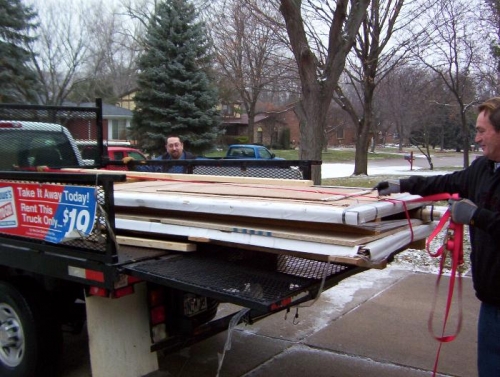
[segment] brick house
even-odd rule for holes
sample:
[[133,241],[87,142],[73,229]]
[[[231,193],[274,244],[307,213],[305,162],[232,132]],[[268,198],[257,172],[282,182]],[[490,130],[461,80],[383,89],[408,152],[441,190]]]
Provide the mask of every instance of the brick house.
[[[254,142],[272,146],[280,142],[280,136],[286,128],[289,133],[289,140],[291,149],[300,146],[300,137],[299,120],[295,112],[295,103],[282,109],[257,113],[254,122]],[[327,137],[329,147],[346,146],[352,146],[355,142],[355,129],[347,122],[336,122],[331,115],[330,121],[324,136]],[[247,135],[248,125],[248,116],[237,111],[230,113],[222,113],[222,127],[227,131],[224,137],[227,144],[237,136],[242,135]]]
[[[103,103],[103,137],[104,141],[115,140],[128,140],[127,133],[127,128],[130,127],[132,119],[132,111],[121,107]],[[96,137],[95,132],[96,128],[94,124],[90,124],[82,126],[82,124],[74,125],[71,122],[66,125],[76,139],[95,139]],[[82,103],[78,104],[70,103],[65,103],[65,105],[83,107],[94,107],[96,103]],[[93,119],[91,122],[95,122]]]
[[[286,131],[289,135],[290,148],[297,148],[300,144],[300,138],[299,121],[295,111],[295,102],[281,109],[275,110],[258,112],[255,116],[254,125],[253,139],[255,143],[271,146],[280,144],[283,139],[283,133]],[[218,141],[219,144],[226,145],[237,142],[238,137],[244,137],[248,135],[248,115],[243,112],[242,106],[241,102],[219,104],[219,109],[221,116],[221,127],[225,132]],[[345,126],[341,125],[327,127],[328,146],[354,145],[355,141],[355,134],[354,129],[351,125]],[[135,108],[134,97],[136,91],[135,89],[122,95],[118,101],[117,106],[123,109],[131,112]],[[334,123],[333,118],[330,123]]]

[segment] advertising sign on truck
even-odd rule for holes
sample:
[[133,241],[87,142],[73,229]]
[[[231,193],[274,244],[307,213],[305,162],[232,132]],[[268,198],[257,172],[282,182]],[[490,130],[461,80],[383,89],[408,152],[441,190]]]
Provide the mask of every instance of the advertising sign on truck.
[[39,239],[55,243],[61,242],[70,239],[89,235],[94,225],[96,209],[95,188],[91,187],[54,185],[46,184],[11,183],[0,185],[0,232],[20,236]]

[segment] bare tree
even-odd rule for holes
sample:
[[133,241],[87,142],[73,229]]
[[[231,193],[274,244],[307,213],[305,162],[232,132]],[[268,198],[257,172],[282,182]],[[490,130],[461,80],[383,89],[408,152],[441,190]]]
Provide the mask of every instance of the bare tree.
[[492,63],[495,65],[490,72],[494,72],[493,78],[491,81],[492,85],[495,89],[496,94],[500,94],[500,0],[486,0],[485,3],[486,7],[486,11],[481,13],[484,15],[482,19],[486,24],[486,37],[490,42],[490,54],[493,59]]
[[[254,136],[254,121],[257,103],[263,92],[270,89],[280,80],[285,78],[290,70],[285,63],[286,46],[274,36],[274,29],[265,23],[261,23],[253,14],[250,7],[245,6],[245,0],[237,0],[224,5],[223,10],[216,8],[210,24],[213,38],[217,69],[225,79],[226,83],[230,83],[240,98],[248,116],[248,135],[249,142],[253,142]],[[268,6],[266,2],[260,2],[260,9],[272,17],[273,8]]]
[[467,167],[469,163],[469,151],[471,143],[471,134],[470,125],[467,118],[467,112],[477,101],[475,90],[476,84],[474,71],[480,64],[480,55],[478,49],[479,43],[476,31],[477,23],[473,8],[470,3],[462,0],[442,0],[435,7],[429,21],[432,26],[427,28],[422,42],[419,49],[415,51],[415,58],[437,74],[453,96],[453,104],[460,120],[463,145],[463,166]]
[[408,142],[412,129],[421,123],[420,114],[428,111],[428,107],[424,106],[428,94],[426,90],[431,79],[424,69],[408,65],[404,65],[396,68],[380,82],[377,88],[376,105],[379,110],[382,119],[381,132],[384,134],[391,132],[397,136],[398,144],[398,150],[402,153],[404,144]]
[[[416,8],[416,2],[404,0],[372,0],[365,18],[357,35],[355,46],[346,66],[346,75],[347,81],[353,88],[354,97],[346,95],[341,85],[336,88],[336,94],[334,98],[339,105],[348,112],[356,129],[356,147],[354,175],[367,174],[369,140],[373,140],[372,147],[374,149],[379,132],[380,119],[376,120],[376,109],[374,108],[375,92],[377,85],[399,65],[406,59],[414,41],[413,37],[402,38],[395,41],[394,34],[401,34],[416,17],[421,10]],[[404,4],[407,11],[402,13]]]
[[96,97],[100,97],[113,104],[120,95],[136,88],[137,58],[142,49],[138,44],[137,34],[131,35],[131,30],[135,30],[131,19],[126,16],[121,16],[117,9],[106,9],[103,3],[96,3],[86,16],[85,26],[89,37],[93,42],[88,46],[87,58],[77,75],[77,80],[73,88],[72,98],[77,102],[82,101],[93,101]]
[[[295,0],[279,0],[280,11],[283,16],[291,48],[296,61],[302,86],[301,90],[301,100],[296,109],[300,120],[301,141],[300,152],[300,159],[321,160],[321,154],[327,120],[328,109],[332,100],[333,94],[345,65],[346,58],[353,45],[361,23],[365,17],[370,0],[361,0],[357,1],[341,0],[321,2],[310,0],[305,1]],[[303,11],[309,15],[308,19],[317,23],[316,27],[312,24],[308,24],[303,17]],[[313,173],[313,180],[319,184],[320,178],[320,171]],[[321,34],[324,29],[325,33]]]
[[[299,122],[301,137],[299,155],[300,159],[320,160],[324,139],[324,131],[326,127],[328,110],[332,100],[333,94],[345,65],[346,58],[354,43],[356,35],[361,23],[365,16],[370,0],[351,1],[347,0],[332,0],[319,2],[315,0],[270,0],[269,3],[278,9],[283,17],[284,22],[270,17],[260,10],[255,0],[245,0],[262,21],[274,25],[276,36],[282,38],[289,46],[297,66],[301,85],[300,100],[295,109]],[[319,184],[321,179],[319,169],[312,173],[314,182]]]
[[85,3],[68,10],[67,4],[60,2],[49,2],[39,0],[35,5],[40,19],[39,36],[38,40],[31,45],[32,60],[41,85],[40,102],[44,104],[61,105],[72,89],[76,75],[86,60],[88,49],[88,36],[86,32],[84,21],[85,17],[80,14],[86,12]]

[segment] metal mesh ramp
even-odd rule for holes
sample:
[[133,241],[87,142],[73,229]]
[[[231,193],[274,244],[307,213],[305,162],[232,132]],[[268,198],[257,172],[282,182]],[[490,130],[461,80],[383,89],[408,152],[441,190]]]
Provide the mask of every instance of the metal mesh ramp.
[[236,260],[227,255],[214,257],[205,253],[194,253],[192,254],[168,256],[157,260],[138,263],[123,267],[131,274],[149,281],[179,289],[188,291],[264,312],[268,312],[309,300],[315,297],[320,286],[323,275],[327,274],[325,288],[331,287],[339,281],[348,276],[362,270],[357,267],[314,261],[282,255],[276,257],[276,264],[272,266],[263,266],[244,260]]

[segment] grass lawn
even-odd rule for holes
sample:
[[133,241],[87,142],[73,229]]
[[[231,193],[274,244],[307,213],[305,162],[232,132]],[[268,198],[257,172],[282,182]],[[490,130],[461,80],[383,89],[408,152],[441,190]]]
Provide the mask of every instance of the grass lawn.
[[[330,186],[340,186],[355,187],[372,188],[379,182],[384,180],[400,178],[401,174],[399,172],[398,175],[381,175],[359,176],[344,177],[323,179],[321,185]],[[323,163],[332,163],[353,162],[355,158],[355,150],[352,148],[340,148],[336,149],[331,149],[322,152],[322,158]],[[421,153],[415,148],[404,148],[404,152],[398,152],[397,148],[379,148],[373,153],[368,153],[368,160],[401,159],[404,154],[408,154],[412,151],[415,153]],[[284,158],[288,160],[299,160],[298,150],[271,150],[278,157]],[[216,151],[205,154],[206,157],[224,157],[226,151]],[[441,153],[461,155],[462,153],[446,151],[444,152],[436,151],[432,153]],[[456,170],[456,168],[438,168],[441,170]]]
[[[331,149],[322,153],[321,160],[326,163],[354,161],[355,155],[355,150],[352,148],[342,148],[340,149]],[[384,149],[368,155],[369,160],[384,159],[396,159],[401,158],[404,153],[398,153],[396,148],[384,148]],[[284,158],[288,160],[299,160],[299,150],[271,150],[277,157]],[[223,151],[215,151],[205,154],[205,157],[224,157],[226,152],[225,150]],[[405,153],[409,153],[409,148],[407,152],[405,149]]]
[[[381,175],[359,176],[340,177],[332,178],[322,179],[321,185],[326,186],[336,186],[353,187],[372,188],[376,186],[378,182],[387,180],[392,179],[397,179],[402,178],[401,171],[397,174],[393,175],[387,174]],[[452,172],[458,169],[455,167],[440,167],[439,170]]]

